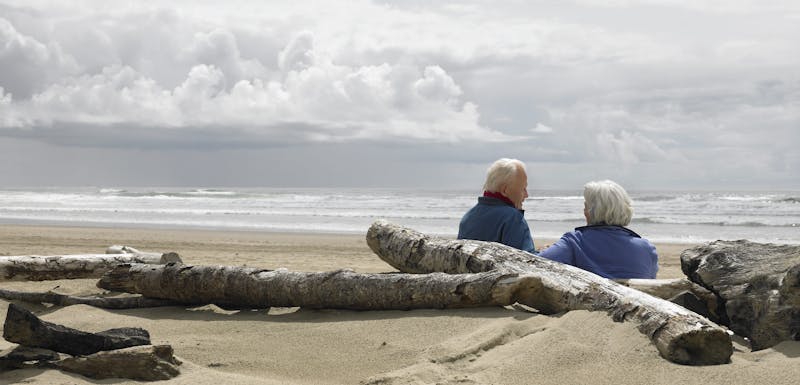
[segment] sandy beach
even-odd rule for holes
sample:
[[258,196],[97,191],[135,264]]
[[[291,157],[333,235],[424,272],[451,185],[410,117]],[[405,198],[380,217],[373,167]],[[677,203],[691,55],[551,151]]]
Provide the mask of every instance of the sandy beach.
[[[609,384],[795,384],[800,375],[800,342],[784,342],[771,349],[753,352],[740,340],[736,339],[731,364],[702,367],[679,366],[662,359],[653,345],[629,323],[614,323],[606,314],[576,311],[557,316],[547,316],[501,308],[449,310],[380,311],[311,310],[292,308],[277,308],[254,311],[227,311],[214,306],[108,310],[84,306],[53,307],[24,303],[44,320],[91,332],[120,327],[141,327],[148,330],[154,343],[171,345],[182,362],[181,375],[165,383],[176,384],[576,384],[588,383]],[[186,264],[239,265],[272,269],[281,267],[299,271],[323,271],[347,268],[360,272],[389,272],[395,270],[372,254],[361,235],[106,228],[19,226],[0,226],[0,255],[44,255],[101,253],[112,244],[132,246],[142,251],[179,253]],[[121,384],[138,383],[130,380],[93,380],[55,370],[26,369],[0,373],[0,383],[61,384]],[[52,289],[62,294],[89,295],[101,292],[92,279],[33,282],[1,282],[0,288],[41,292]],[[659,278],[681,278],[679,254],[691,244],[657,244],[660,260]],[[0,300],[0,314],[5,314],[9,301]],[[1,340],[0,350],[15,346],[11,343]]]

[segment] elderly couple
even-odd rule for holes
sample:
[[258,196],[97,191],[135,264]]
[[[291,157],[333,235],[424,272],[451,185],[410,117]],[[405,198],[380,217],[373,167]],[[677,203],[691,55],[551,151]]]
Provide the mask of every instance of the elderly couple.
[[655,278],[658,267],[658,258],[654,245],[626,227],[630,222],[632,215],[631,199],[621,186],[609,180],[586,183],[584,187],[584,214],[587,225],[566,233],[556,243],[537,252],[534,247],[533,239],[522,209],[523,200],[528,197],[525,165],[520,160],[503,158],[493,163],[488,170],[483,195],[478,198],[478,203],[464,215],[460,222],[458,238],[497,242],[536,254],[542,257],[578,267],[604,277],[614,279],[637,278]]

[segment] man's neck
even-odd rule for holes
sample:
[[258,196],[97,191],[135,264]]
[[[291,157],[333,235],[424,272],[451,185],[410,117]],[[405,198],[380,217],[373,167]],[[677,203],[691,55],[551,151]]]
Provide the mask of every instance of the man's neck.
[[516,208],[516,205],[507,197],[501,193],[497,192],[484,191],[483,196],[486,197],[495,198],[500,200],[510,205],[511,206]]

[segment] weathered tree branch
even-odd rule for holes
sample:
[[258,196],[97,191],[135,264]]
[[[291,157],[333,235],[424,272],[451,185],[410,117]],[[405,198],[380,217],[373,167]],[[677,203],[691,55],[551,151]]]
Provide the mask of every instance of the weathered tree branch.
[[120,254],[96,254],[74,255],[38,256],[8,256],[0,257],[0,280],[37,281],[62,279],[97,278],[118,264],[129,263],[161,264],[182,261],[177,253],[122,253]]
[[0,298],[13,301],[21,301],[33,303],[47,303],[59,306],[67,306],[81,304],[108,309],[123,309],[168,306],[177,305],[172,301],[150,298],[139,296],[113,297],[82,297],[60,294],[52,292],[26,292],[0,289]]
[[488,271],[501,271],[523,275],[535,282],[528,288],[530,292],[519,296],[520,302],[546,313],[574,310],[606,311],[616,321],[632,321],[639,324],[638,329],[652,340],[663,357],[673,362],[685,364],[719,364],[728,362],[733,350],[730,338],[726,331],[709,320],[675,304],[624,286],[577,268],[544,259],[529,253],[496,243],[464,240],[453,240],[430,237],[413,230],[377,220],[370,228],[367,235],[367,241],[372,250],[383,260],[402,271],[418,273],[428,273],[439,271],[450,273],[476,273]]
[[43,348],[73,355],[85,355],[104,350],[118,349],[127,347],[150,344],[149,334],[146,330],[138,328],[122,328],[112,329],[97,333],[90,333],[43,321],[27,310],[22,307],[12,303],[9,307],[3,330],[3,337],[8,341],[31,347]]
[[719,301],[717,296],[712,292],[697,284],[692,282],[686,278],[680,278],[676,279],[626,279],[614,280],[620,284],[638,290],[656,297],[661,298],[680,305],[689,309],[707,318],[713,322],[719,323],[720,318],[717,312]]
[[169,345],[144,345],[115,350],[98,352],[87,356],[79,357],[69,357],[51,364],[56,368],[95,379],[116,378],[122,378],[147,381],[165,380],[176,377],[180,373],[177,367],[181,363],[173,355],[173,348]]
[[45,365],[45,363],[59,360],[62,358],[60,354],[52,350],[30,347],[19,345],[0,352],[0,371],[18,369],[29,367],[40,367]]
[[[83,375],[94,379],[121,378],[149,381],[170,379],[178,375],[179,371],[177,367],[180,363],[173,355],[173,351],[170,345],[150,345],[149,333],[145,329],[133,328],[124,328],[112,329],[98,333],[89,333],[43,321],[27,310],[12,303],[10,304],[3,331],[4,339],[21,345],[0,353],[0,371],[13,369],[34,367],[43,368],[54,368]],[[65,357],[57,352],[68,353],[79,357]]]
[[140,294],[149,297],[166,299],[192,305],[212,303],[227,308],[256,308],[279,307],[331,308],[361,310],[379,310],[429,308],[456,308],[509,305],[516,302],[519,295],[527,293],[532,284],[525,275],[495,271],[476,274],[457,275],[438,273],[424,275],[402,274],[363,274],[345,270],[317,273],[295,272],[284,270],[265,270],[243,267],[171,265],[121,265],[99,279],[98,286],[105,289]]

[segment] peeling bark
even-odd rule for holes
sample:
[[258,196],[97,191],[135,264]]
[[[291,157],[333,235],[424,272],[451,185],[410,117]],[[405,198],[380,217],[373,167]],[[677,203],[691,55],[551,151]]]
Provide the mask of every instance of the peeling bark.
[[410,229],[377,220],[370,228],[367,234],[367,243],[380,258],[401,271],[417,273],[428,273],[439,271],[458,274],[491,271],[501,271],[523,275],[535,282],[527,288],[528,293],[519,294],[520,302],[546,313],[553,313],[572,310],[606,311],[615,321],[629,321],[637,323],[639,330],[653,341],[661,355],[672,362],[695,365],[728,363],[733,350],[730,338],[726,331],[709,320],[675,304],[627,287],[574,267],[545,259],[498,243],[464,240],[454,240],[431,237]]
[[8,256],[0,257],[0,280],[33,281],[86,278],[97,278],[118,264],[129,263],[161,264],[182,261],[177,253],[119,253],[115,254],[58,255],[54,256]]

